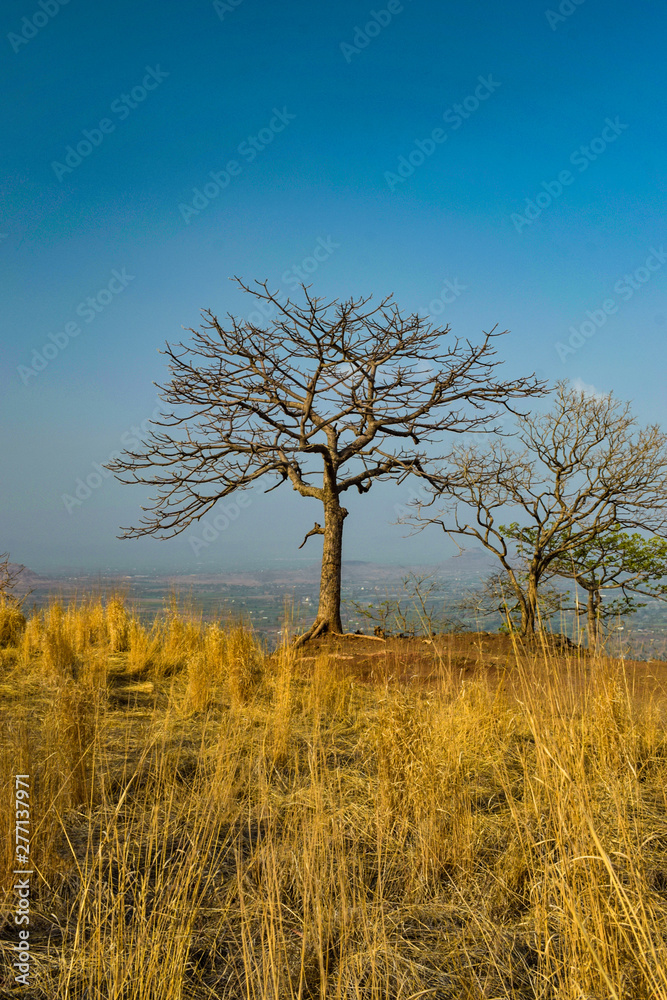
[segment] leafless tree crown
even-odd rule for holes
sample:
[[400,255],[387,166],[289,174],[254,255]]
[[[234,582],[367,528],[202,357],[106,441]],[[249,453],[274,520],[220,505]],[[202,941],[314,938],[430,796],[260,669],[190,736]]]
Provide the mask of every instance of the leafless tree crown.
[[494,327],[477,345],[456,338],[443,345],[451,328],[435,328],[416,314],[404,318],[390,297],[371,308],[369,297],[329,302],[311,296],[304,287],[305,304],[281,303],[263,282],[252,289],[236,278],[243,290],[266,302],[275,315],[268,330],[229,315],[224,325],[209,311],[203,312],[203,327],[191,331],[193,341],[166,347],[173,378],[160,387],[166,410],[140,451],[130,451],[109,466],[123,482],[151,484],[158,491],[139,526],[125,530],[125,537],[157,533],[166,536],[177,534],[210,510],[216,501],[267,476],[276,479],[272,489],[288,480],[298,493],[324,501],[329,488],[339,495],[352,488],[366,493],[375,479],[396,478],[421,470],[426,454],[423,446],[438,439],[443,431],[466,432],[486,428],[516,398],[543,392],[543,386],[534,378],[498,380]]
[[[522,607],[524,629],[532,630],[535,621],[538,585],[554,561],[595,541],[601,534],[620,527],[645,529],[661,536],[667,532],[667,437],[657,425],[640,428],[628,405],[610,395],[594,397],[560,382],[556,385],[554,405],[548,413],[518,417],[518,438],[524,448],[518,451],[499,438],[479,446],[454,446],[438,482],[433,478],[432,505],[422,503],[411,522],[418,528],[435,523],[449,534],[474,538],[498,557]],[[507,531],[500,522],[517,513],[532,531],[527,567],[527,588],[522,585],[513,563]]]

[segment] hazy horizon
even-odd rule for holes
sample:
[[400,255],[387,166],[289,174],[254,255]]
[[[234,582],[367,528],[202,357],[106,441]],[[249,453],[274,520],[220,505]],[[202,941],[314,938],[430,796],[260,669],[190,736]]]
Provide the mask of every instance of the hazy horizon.
[[[201,562],[194,568],[177,561],[171,565],[149,564],[133,565],[126,563],[99,565],[95,567],[85,567],[79,564],[44,564],[40,567],[24,564],[25,570],[47,579],[67,576],[94,577],[98,574],[102,576],[170,576],[174,575],[197,576],[251,573],[295,572],[309,570],[319,573],[320,557],[317,553],[313,555],[294,558],[286,557],[277,557],[271,560],[259,559],[253,561],[245,557],[236,564],[226,563],[223,567],[211,558],[209,566]],[[342,564],[344,576],[347,567],[384,567],[395,570],[403,569],[407,570],[418,569],[433,571],[454,569],[459,555],[455,549],[453,554],[423,562],[412,559],[398,560],[371,560],[344,558]],[[480,546],[472,544],[465,548],[463,555],[476,560],[482,557],[492,566],[496,566],[494,557]],[[18,565],[12,558],[12,565]]]

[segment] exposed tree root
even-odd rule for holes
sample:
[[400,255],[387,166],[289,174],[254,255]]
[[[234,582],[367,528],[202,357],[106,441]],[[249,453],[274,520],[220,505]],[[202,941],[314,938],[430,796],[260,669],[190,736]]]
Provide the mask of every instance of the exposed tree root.
[[325,634],[341,638],[347,638],[362,639],[385,642],[386,640],[382,637],[365,635],[356,633],[345,633],[333,631],[326,620],[316,620],[314,624],[303,634],[295,638],[292,644],[293,649],[300,648],[308,642]]
[[309,641],[316,638],[321,635],[330,632],[329,623],[323,619],[316,619],[312,626],[304,633],[296,638],[293,643],[293,648],[299,648]]
[[376,636],[372,636],[364,634],[354,633],[341,633],[340,636],[342,638],[352,638],[386,642],[386,640],[384,637]]

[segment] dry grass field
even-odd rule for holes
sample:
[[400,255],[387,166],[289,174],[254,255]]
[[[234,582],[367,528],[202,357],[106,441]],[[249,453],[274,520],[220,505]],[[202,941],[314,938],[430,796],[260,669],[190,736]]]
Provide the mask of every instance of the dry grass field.
[[[117,600],[53,606],[22,623],[0,622],[1,928],[1,997],[137,1000],[189,1000],[193,998],[266,998],[520,1000],[667,1000],[667,664],[628,663],[538,643],[524,650],[505,636],[445,636],[426,641],[344,639],[266,655],[243,628],[208,624],[173,609],[148,630]],[[30,984],[15,983],[14,775],[30,774]]]

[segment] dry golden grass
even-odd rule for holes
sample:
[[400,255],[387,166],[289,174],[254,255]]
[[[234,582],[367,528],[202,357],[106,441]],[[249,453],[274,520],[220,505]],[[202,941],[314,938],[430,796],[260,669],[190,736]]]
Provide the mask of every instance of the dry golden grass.
[[[377,682],[358,669],[363,643],[265,656],[248,630],[204,623],[172,608],[149,629],[114,601],[91,600],[34,615],[2,654],[0,740],[2,916],[0,943],[7,959],[0,996],[173,1000],[196,998],[444,998],[478,1000],[667,1000],[667,737],[664,695],[618,661],[504,646],[488,670],[488,640],[467,640],[480,662],[463,670],[452,640],[429,646],[430,668],[408,684],[381,643],[365,645]],[[31,773],[32,822],[31,985],[14,984],[9,963],[14,941],[13,775]]]
[[25,628],[26,620],[19,605],[15,602],[8,600],[6,596],[0,593],[0,647],[16,646]]

